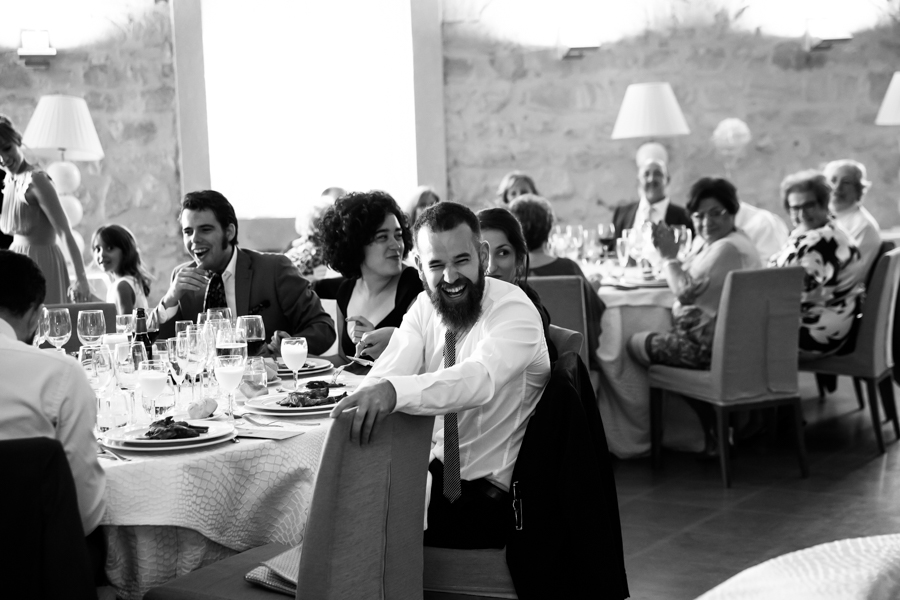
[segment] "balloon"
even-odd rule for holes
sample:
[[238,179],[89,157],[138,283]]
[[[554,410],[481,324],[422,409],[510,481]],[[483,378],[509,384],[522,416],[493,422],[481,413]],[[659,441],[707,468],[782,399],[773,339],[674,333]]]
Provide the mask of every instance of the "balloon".
[[83,217],[83,207],[79,199],[74,196],[68,195],[61,195],[59,199],[63,209],[69,221],[70,226],[73,227],[77,226],[81,221]]
[[747,124],[741,120],[736,118],[728,118],[721,121],[717,126],[712,135],[712,140],[716,148],[724,155],[737,155],[748,145],[752,138],[750,130]]
[[67,161],[62,162],[54,162],[47,167],[46,171],[53,182],[56,189],[59,194],[71,194],[78,188],[81,182],[81,177],[80,172],[76,165]]

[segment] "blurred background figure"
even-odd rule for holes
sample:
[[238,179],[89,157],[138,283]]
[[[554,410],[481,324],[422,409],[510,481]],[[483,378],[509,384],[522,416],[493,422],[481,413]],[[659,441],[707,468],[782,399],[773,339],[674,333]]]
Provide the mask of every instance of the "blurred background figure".
[[866,208],[861,204],[866,193],[871,186],[871,182],[867,178],[866,167],[858,161],[846,159],[829,162],[826,166],[823,173],[831,188],[829,207],[837,223],[850,237],[860,252],[864,272],[869,273],[876,259],[881,243],[880,228],[878,223]]
[[419,186],[410,198],[407,203],[404,211],[409,218],[409,225],[412,227],[420,213],[430,206],[438,203],[442,201],[432,186]]
[[499,206],[505,206],[509,204],[516,198],[525,194],[529,194],[538,195],[539,193],[532,178],[521,171],[512,171],[504,176],[499,185],[497,190],[496,201]]
[[291,245],[284,253],[298,269],[303,276],[311,281],[328,276],[322,252],[312,241],[312,233],[316,222],[324,213],[340,197],[346,195],[347,191],[339,187],[329,187],[323,191],[319,198],[311,203],[302,205],[295,219],[295,230],[299,237],[292,241]]
[[789,234],[789,229],[783,220],[769,211],[752,205],[740,200],[740,207],[735,217],[735,226],[746,234],[754,244],[759,252],[761,261],[765,264],[769,258],[781,249],[787,241]]
[[115,224],[100,226],[92,236],[91,246],[94,258],[97,264],[108,276],[110,284],[107,288],[106,302],[116,304],[117,314],[131,314],[134,308],[149,309],[147,297],[150,291],[151,276],[142,265],[140,252],[133,234],[125,227]]

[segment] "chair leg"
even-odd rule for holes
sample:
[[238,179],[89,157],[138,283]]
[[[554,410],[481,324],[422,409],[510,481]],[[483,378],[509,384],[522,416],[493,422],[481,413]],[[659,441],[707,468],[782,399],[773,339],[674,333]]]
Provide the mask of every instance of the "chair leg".
[[803,419],[802,406],[799,397],[793,401],[794,422],[795,436],[799,462],[802,478],[807,478],[809,474],[808,458],[805,443],[805,437]]
[[860,410],[864,410],[865,406],[861,385],[860,379],[856,377],[853,377],[853,384],[858,404]]
[[724,485],[727,489],[731,487],[730,460],[729,453],[729,410],[719,406],[714,406],[716,414],[716,421],[720,466]]
[[886,416],[891,420],[896,438],[900,440],[900,418],[898,418],[898,413],[895,401],[892,378],[888,375],[879,381],[879,386],[881,393],[881,397],[882,403]]
[[651,387],[650,392],[651,449],[651,464],[654,469],[660,468],[662,464],[662,437],[663,429],[662,424],[663,390],[659,388],[655,388]]
[[878,404],[878,394],[876,382],[873,378],[866,378],[867,389],[867,393],[873,427],[879,452],[879,454],[885,454],[885,446],[884,444]]

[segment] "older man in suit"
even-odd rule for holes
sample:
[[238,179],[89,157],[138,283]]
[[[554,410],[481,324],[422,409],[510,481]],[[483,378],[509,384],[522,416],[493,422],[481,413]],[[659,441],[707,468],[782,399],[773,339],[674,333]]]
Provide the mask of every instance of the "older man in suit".
[[160,337],[169,337],[174,334],[174,321],[181,319],[196,320],[197,314],[210,308],[227,306],[235,316],[258,314],[262,316],[267,334],[271,334],[271,342],[261,350],[264,355],[279,355],[281,340],[287,337],[306,337],[310,354],[321,354],[331,346],[336,336],[332,319],[323,309],[319,299],[293,264],[284,255],[263,253],[239,248],[237,243],[238,223],[233,207],[223,195],[214,190],[187,193],[184,199],[180,217],[185,248],[193,260],[176,267],[172,274],[170,286],[156,310],[160,324]]
[[647,144],[638,151],[636,158],[638,169],[637,177],[639,184],[638,189],[640,197],[639,201],[617,207],[614,212],[613,219],[617,237],[621,237],[623,230],[641,226],[646,222],[658,223],[662,221],[669,225],[684,225],[693,232],[693,224],[686,210],[681,206],[671,203],[666,190],[670,177],[667,168],[665,152],[658,144],[660,152],[644,152],[651,145]]

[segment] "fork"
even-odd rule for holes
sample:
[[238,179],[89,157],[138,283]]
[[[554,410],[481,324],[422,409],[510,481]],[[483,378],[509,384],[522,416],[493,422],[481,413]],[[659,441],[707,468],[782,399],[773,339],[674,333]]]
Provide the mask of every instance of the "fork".
[[124,462],[129,462],[132,460],[112,450],[105,446],[102,446],[103,451]]
[[337,380],[344,370],[350,363],[346,363],[346,364],[339,366],[335,371],[332,378],[331,383],[333,385],[337,383]]
[[283,425],[273,420],[265,422],[254,417],[252,417],[248,414],[244,414],[243,419],[255,425],[265,427],[283,427]]

